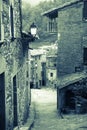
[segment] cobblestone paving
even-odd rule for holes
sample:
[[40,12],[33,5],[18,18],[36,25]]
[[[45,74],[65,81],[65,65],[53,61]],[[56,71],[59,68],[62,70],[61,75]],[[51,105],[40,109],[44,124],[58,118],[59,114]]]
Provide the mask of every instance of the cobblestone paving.
[[56,107],[57,97],[56,90],[53,90],[48,88],[46,89],[32,89],[31,94],[32,92],[32,102],[36,103],[35,104],[35,108],[36,114],[34,126],[33,125],[32,130],[87,130],[87,114],[81,115],[76,115],[72,114],[68,115],[63,115],[64,118],[62,119],[58,116],[57,111],[57,105]]

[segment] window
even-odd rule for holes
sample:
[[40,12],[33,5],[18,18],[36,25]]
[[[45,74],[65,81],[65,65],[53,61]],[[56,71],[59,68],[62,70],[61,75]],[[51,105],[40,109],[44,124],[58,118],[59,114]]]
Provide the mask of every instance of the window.
[[57,25],[56,18],[52,18],[54,19],[49,19],[49,22],[48,25],[49,23],[48,28],[47,30],[50,32],[57,32]]
[[10,34],[11,38],[14,38],[14,25],[13,12],[13,8],[11,4],[10,9]]
[[83,10],[83,20],[87,21],[87,0],[85,0],[84,3],[84,4],[83,7],[84,5]]
[[84,66],[85,65],[87,65],[87,48],[84,48],[83,59]]
[[54,67],[56,67],[56,63],[54,63]]
[[50,76],[53,77],[53,73],[50,73]]

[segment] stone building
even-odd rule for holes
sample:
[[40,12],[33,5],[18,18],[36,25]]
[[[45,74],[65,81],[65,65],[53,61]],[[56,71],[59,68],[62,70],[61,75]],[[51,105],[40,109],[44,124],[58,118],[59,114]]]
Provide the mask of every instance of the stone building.
[[30,77],[31,81],[31,87],[37,88],[41,88],[41,86],[46,85],[46,55],[45,50],[38,48],[39,49],[34,49],[30,51],[31,55],[31,79]]
[[[86,79],[87,75],[86,73],[87,69],[87,0],[70,0],[63,3],[57,7],[53,9],[43,13],[44,16],[46,16],[52,21],[50,25],[48,21],[49,29],[50,27],[52,31],[54,27],[52,22],[54,18],[55,19],[57,20],[57,24],[58,44],[58,53],[57,64],[57,68],[58,84],[57,82],[58,90],[58,101],[57,103],[59,111],[62,112],[66,109],[69,111],[70,110],[74,109],[74,113],[75,112],[79,111],[75,108],[79,108],[77,107],[78,105],[80,110],[81,108],[81,111],[87,112],[87,96],[85,96],[86,94],[87,89],[86,85],[87,81]],[[74,102],[74,108],[73,105],[69,103],[72,102]],[[77,88],[80,88],[81,94]],[[68,107],[67,105],[67,101],[70,101],[69,102]],[[83,95],[83,90],[85,90],[84,94]],[[73,91],[74,86],[75,84],[75,88]],[[85,111],[84,108],[84,107],[81,106],[85,106]],[[70,96],[70,95],[72,95],[71,99]],[[85,88],[83,87],[81,86],[85,86]],[[66,98],[67,100],[66,102],[65,100]],[[85,83],[84,81],[85,79]],[[81,83],[82,81],[82,85]],[[73,97],[73,101],[72,100]]]
[[47,51],[46,56],[46,80],[47,86],[48,86],[52,87],[50,86],[55,87],[55,83],[54,82],[57,78],[57,44],[55,44],[50,46],[46,49],[49,49],[49,51]]
[[15,127],[20,128],[25,122],[27,118],[29,113],[30,97],[30,91],[28,78],[29,74],[28,69],[28,61],[27,63],[28,58],[27,51],[28,53],[27,47],[28,45],[24,38],[23,40],[22,33],[22,28],[21,9],[21,0],[0,0],[0,129],[3,130],[13,130]]
[[53,83],[53,81],[55,81],[57,77],[57,61],[56,63],[57,59],[57,44],[53,44],[51,45],[44,45],[40,47],[39,47],[36,49],[31,50],[30,52],[31,58],[30,57],[31,65],[30,71],[31,73],[31,78],[30,76],[31,82],[31,87],[37,88],[41,88],[41,86],[51,86],[55,85]]
[[55,81],[57,77],[57,73],[56,62],[57,56],[53,55],[49,56],[47,56],[47,60],[46,64],[47,62],[46,67],[46,75],[47,79],[46,79],[48,87],[49,86],[54,86],[54,81]]

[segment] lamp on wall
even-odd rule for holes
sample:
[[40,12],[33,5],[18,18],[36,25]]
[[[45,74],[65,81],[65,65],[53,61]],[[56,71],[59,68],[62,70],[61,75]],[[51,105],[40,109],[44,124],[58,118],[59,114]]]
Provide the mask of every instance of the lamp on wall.
[[34,23],[34,21],[30,26],[30,32],[28,32],[28,33],[23,31],[22,34],[22,39],[26,40],[26,42],[32,42],[36,39],[38,38],[37,35],[37,27]]
[[34,22],[33,22],[30,27],[30,31],[33,36],[35,37],[37,33],[37,27]]
[[37,33],[37,27],[35,23],[33,22],[30,27],[30,31],[34,38],[36,39],[40,39]]

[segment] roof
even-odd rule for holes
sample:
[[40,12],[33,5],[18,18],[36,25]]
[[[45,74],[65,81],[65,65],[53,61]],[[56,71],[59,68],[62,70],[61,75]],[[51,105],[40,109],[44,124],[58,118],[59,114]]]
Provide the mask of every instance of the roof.
[[59,11],[69,6],[71,6],[78,3],[84,1],[82,0],[73,0],[69,2],[65,2],[64,4],[58,6],[58,7],[50,9],[51,10],[46,11],[43,13],[41,14],[44,16],[46,16],[50,18],[54,18],[58,16],[58,11]]
[[57,81],[57,85],[59,88],[60,89],[65,87],[69,85],[77,82],[83,79],[87,78],[87,73],[85,72],[79,72],[77,73],[69,74],[65,76],[61,76]]

